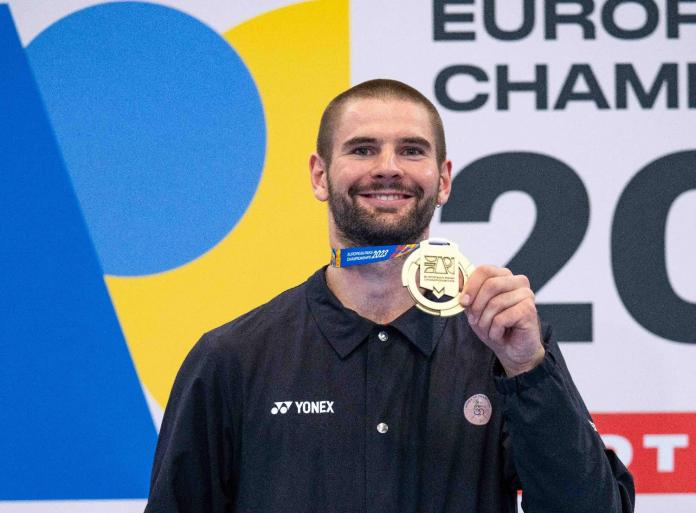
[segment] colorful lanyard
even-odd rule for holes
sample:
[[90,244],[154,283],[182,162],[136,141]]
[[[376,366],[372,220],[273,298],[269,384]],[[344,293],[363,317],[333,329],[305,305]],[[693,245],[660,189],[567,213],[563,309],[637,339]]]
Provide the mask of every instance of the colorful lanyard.
[[402,245],[393,245],[362,247],[356,247],[332,249],[331,266],[339,268],[367,264],[389,260],[407,255],[417,249],[420,244],[406,244]]

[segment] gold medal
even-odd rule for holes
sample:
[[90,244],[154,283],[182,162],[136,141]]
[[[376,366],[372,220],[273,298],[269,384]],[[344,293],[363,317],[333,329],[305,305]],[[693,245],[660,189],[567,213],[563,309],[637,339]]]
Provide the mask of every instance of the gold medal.
[[[461,272],[465,285],[475,268],[459,251],[455,243],[441,239],[431,239],[420,243],[419,247],[408,256],[402,268],[402,285],[407,288],[417,307],[423,311],[432,315],[443,316],[452,316],[465,310],[460,303],[459,276]],[[437,299],[447,296],[453,298],[442,302],[432,300],[424,296],[420,289],[430,290]]]

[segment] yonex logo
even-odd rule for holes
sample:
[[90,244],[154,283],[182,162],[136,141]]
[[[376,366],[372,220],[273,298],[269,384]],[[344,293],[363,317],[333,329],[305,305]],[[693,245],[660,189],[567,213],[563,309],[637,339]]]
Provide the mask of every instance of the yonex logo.
[[287,413],[288,410],[292,404],[292,401],[287,401],[283,402],[274,402],[274,406],[271,410],[271,414],[275,415],[279,413],[283,414]]
[[286,414],[294,402],[297,414],[315,414],[334,413],[333,407],[334,401],[285,401],[283,402],[274,402],[274,405],[271,410],[271,415]]

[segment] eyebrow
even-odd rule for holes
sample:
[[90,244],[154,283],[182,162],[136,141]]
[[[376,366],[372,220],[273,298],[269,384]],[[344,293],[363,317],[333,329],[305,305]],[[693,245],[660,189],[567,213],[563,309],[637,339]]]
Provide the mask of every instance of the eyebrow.
[[427,139],[420,137],[408,137],[402,138],[398,141],[402,144],[408,144],[417,145],[429,150],[433,147]]
[[[345,149],[364,144],[375,144],[380,143],[378,139],[373,137],[357,136],[359,137],[354,137],[343,143],[342,147]],[[431,143],[423,137],[414,136],[412,137],[405,137],[398,140],[399,144],[408,144],[420,146],[428,150],[432,149]]]
[[376,144],[378,141],[378,139],[371,137],[357,136],[359,137],[354,137],[343,143],[342,147],[345,149],[352,148],[350,147],[366,144]]

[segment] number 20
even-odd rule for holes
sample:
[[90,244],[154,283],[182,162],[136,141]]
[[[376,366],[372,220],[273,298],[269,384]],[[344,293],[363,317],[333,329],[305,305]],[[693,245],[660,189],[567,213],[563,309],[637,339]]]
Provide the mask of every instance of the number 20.
[[[536,204],[537,214],[535,226],[523,245],[506,265],[514,272],[526,274],[536,292],[564,267],[582,242],[588,226],[590,208],[586,188],[574,170],[562,162],[550,156],[531,152],[505,152],[484,157],[464,167],[453,180],[451,200],[442,207],[441,222],[487,222],[496,199],[505,192],[520,191],[529,194]],[[696,304],[685,301],[674,292],[668,279],[665,257],[665,231],[668,212],[675,199],[681,194],[696,187],[696,149],[665,155],[647,165],[632,178],[622,193],[614,213],[611,237],[612,268],[617,290],[625,307],[635,320],[646,329],[660,337],[679,342],[696,343]],[[537,304],[540,317],[553,324],[559,341],[593,341],[593,319],[591,303]]]

